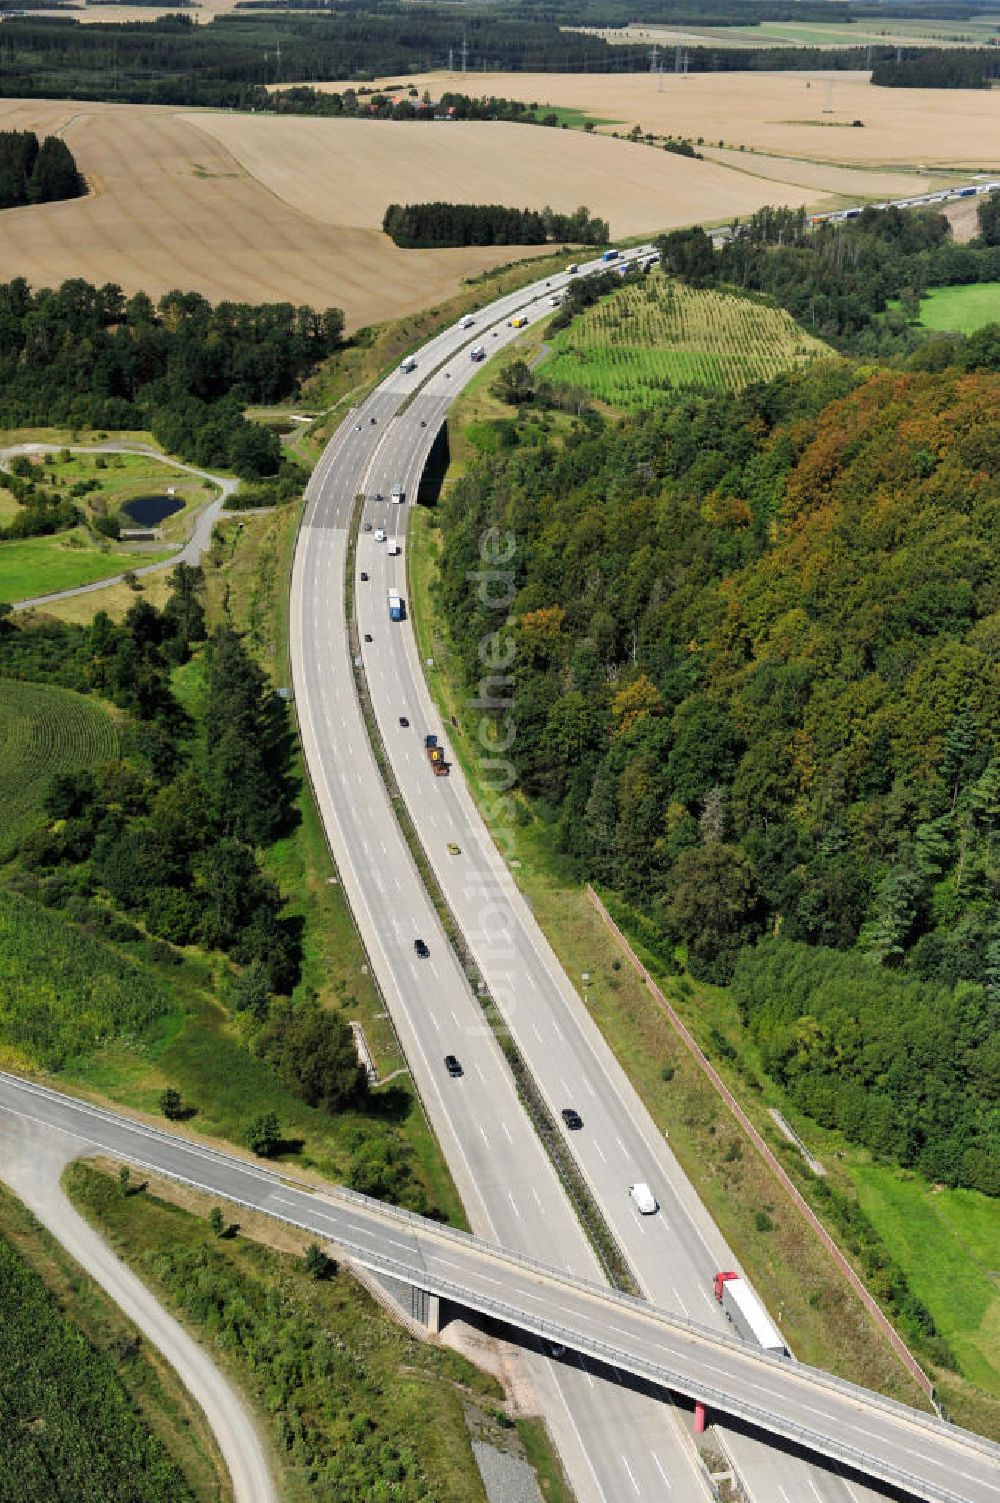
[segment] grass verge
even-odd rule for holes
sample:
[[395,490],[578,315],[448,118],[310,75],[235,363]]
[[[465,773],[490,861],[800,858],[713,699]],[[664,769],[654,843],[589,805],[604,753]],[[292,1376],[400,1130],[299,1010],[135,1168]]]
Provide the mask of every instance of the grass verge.
[[11,1246],[53,1295],[62,1314],[112,1366],[133,1407],[178,1468],[199,1503],[231,1503],[232,1493],[228,1475],[205,1416],[155,1347],[147,1344],[114,1302],[79,1267],[64,1248],[9,1191],[0,1188],[0,1238]]

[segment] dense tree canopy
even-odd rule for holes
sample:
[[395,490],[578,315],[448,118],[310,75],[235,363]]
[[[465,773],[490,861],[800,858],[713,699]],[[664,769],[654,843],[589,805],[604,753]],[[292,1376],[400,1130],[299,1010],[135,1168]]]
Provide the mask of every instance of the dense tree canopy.
[[281,459],[276,435],[242,417],[244,405],[290,397],[302,377],[339,344],[344,327],[340,309],[316,310],[284,304],[255,306],[233,303],[210,304],[197,293],[169,292],[155,304],[142,293],[127,300],[113,283],[98,288],[76,278],[58,288],[33,291],[23,278],[0,285],[0,423],[8,427],[35,425],[121,429],[149,427],[166,449],[202,465],[230,467],[246,479],[275,473]]
[[27,628],[0,623],[0,673],[94,690],[130,714],[124,758],[99,770],[54,777],[44,801],[49,823],[27,838],[20,857],[47,882],[74,869],[79,887],[105,894],[164,942],[222,950],[249,971],[248,991],[263,987],[264,1001],[249,996],[240,1005],[263,1017],[270,992],[289,992],[298,975],[297,940],[281,915],[285,900],[261,868],[256,849],[272,842],[293,817],[286,710],[234,633],[222,628],[207,642],[204,705],[198,721],[191,721],[174,696],[171,675],[206,638],[198,572],[182,565],[172,574],[173,589],[162,612],[140,598],[118,626],[100,611],[90,627]]
[[40,203],[77,197],[84,193],[86,186],[68,146],[60,137],[46,136],[40,146],[36,133],[29,131],[0,131],[0,209],[33,203]]
[[495,205],[431,202],[388,206],[384,215],[383,230],[400,247],[451,247],[473,245],[515,245],[542,244],[553,241],[588,244],[607,244],[609,237],[608,222],[592,217],[584,205],[571,214],[557,213],[548,207],[541,210],[518,209]]
[[[510,757],[520,782],[577,872],[618,892],[685,950],[695,975],[726,981],[742,948],[768,928],[804,945],[857,950],[870,976],[898,972],[900,985],[979,989],[994,1008],[1000,1003],[1000,602],[996,561],[1000,537],[1000,375],[989,372],[860,371],[831,362],[733,397],[668,396],[659,410],[606,427],[592,414],[559,446],[538,437],[476,466],[445,500],[442,600],[470,685],[483,679],[481,644],[502,624],[480,595],[482,538],[511,539],[513,597],[509,702],[494,711],[517,727]],[[959,1123],[951,1175],[986,1187],[989,1175],[972,1170],[976,1133]]]

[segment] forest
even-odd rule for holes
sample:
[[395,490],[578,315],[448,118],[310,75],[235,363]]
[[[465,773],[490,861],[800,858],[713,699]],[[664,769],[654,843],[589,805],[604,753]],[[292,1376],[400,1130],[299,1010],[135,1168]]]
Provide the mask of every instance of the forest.
[[67,145],[58,137],[46,136],[40,145],[37,135],[31,131],[0,131],[0,209],[80,197],[86,190],[86,184]]
[[278,436],[242,416],[245,404],[274,402],[291,396],[303,376],[341,343],[344,316],[337,308],[321,312],[285,304],[255,306],[233,303],[210,304],[199,293],[170,292],[155,304],[141,292],[127,300],[113,283],[98,288],[76,278],[58,288],[33,291],[23,278],[0,285],[0,422],[4,427],[57,426],[116,430],[149,429],[166,450],[205,467],[229,468],[248,481],[276,474],[282,462]]
[[[547,13],[428,6],[417,9],[398,0],[353,0],[322,14],[303,14],[290,7],[282,20],[280,56],[276,48],[273,20],[245,7],[201,25],[182,12],[139,24],[108,21],[82,26],[68,16],[9,15],[0,34],[0,97],[50,97],[241,108],[255,107],[261,92],[276,83],[308,84],[327,79],[368,80],[447,67],[450,48],[456,56],[465,37],[468,70],[528,72],[646,72],[649,67],[648,47],[613,46],[598,36],[565,29]],[[854,69],[869,66],[867,49],[697,47],[688,49],[690,71],[805,68]],[[895,48],[875,48],[876,55],[895,56]]]
[[872,71],[872,84],[883,87],[904,88],[990,89],[1000,72],[1000,60],[995,51],[979,48],[948,49],[931,47],[926,49],[906,50],[901,58],[885,55],[875,61]]
[[[519,783],[575,878],[594,881],[634,906],[668,960],[674,946],[697,978],[724,983],[742,975],[748,1016],[764,1051],[809,1107],[904,1163],[921,1163],[931,1116],[946,1147],[934,1164],[942,1179],[997,1193],[997,1071],[988,1066],[963,1104],[943,1034],[971,1052],[1000,996],[1000,685],[1000,611],[995,560],[1000,539],[1000,378],[974,335],[964,348],[963,368],[874,370],[828,361],[733,396],[668,394],[650,413],[617,421],[586,413],[560,445],[538,433],[474,466],[441,503],[445,539],[440,599],[469,685],[482,681],[479,646],[494,625],[476,587],[480,539],[493,527],[515,540],[514,661],[502,710],[518,730],[511,758]],[[754,1004],[755,943],[776,934],[802,976],[798,945],[835,976],[836,951],[857,962],[816,1025],[800,1063],[793,1034],[803,1018]],[[901,1038],[928,1078],[892,1132],[859,1122],[856,1106]],[[873,1037],[886,975],[905,1001]],[[915,1085],[912,1071],[888,1094],[901,1103]],[[760,946],[762,968],[775,940]]]
[[584,205],[571,214],[558,213],[547,207],[542,210],[517,209],[496,205],[463,204],[435,202],[387,206],[383,220],[383,231],[401,248],[483,245],[524,245],[554,242],[575,244],[604,245],[609,241],[609,223],[591,215]]
[[[926,358],[937,358],[947,350],[947,338],[927,344],[926,331],[913,327],[921,296],[930,287],[1000,281],[1000,247],[979,241],[960,246],[951,242],[949,221],[936,209],[876,209],[868,206],[856,219],[809,224],[803,211],[766,208],[757,212],[716,252],[708,235],[699,228],[671,232],[658,241],[665,270],[697,286],[724,286],[769,295],[809,331],[845,352],[867,357],[906,354],[926,344]],[[983,339],[987,344],[996,337],[984,330]]]
[[260,90],[253,96],[253,109],[280,113],[336,117],[429,121],[445,118],[464,120],[498,120],[549,126],[558,122],[558,116],[542,107],[499,96],[474,97],[464,93],[445,91],[433,102],[426,90],[422,94],[412,86],[401,91],[385,92],[360,85],[356,89],[322,92],[307,84],[280,90]]
[[[88,627],[53,623],[25,626],[0,616],[0,677],[58,685],[107,700],[126,713],[121,755],[96,767],[55,774],[45,792],[41,819],[23,833],[0,905],[0,1028],[4,1037],[45,1068],[59,1069],[69,1057],[85,1055],[102,1036],[140,1032],[173,1005],[167,992],[110,944],[132,946],[169,967],[180,945],[222,953],[231,964],[222,988],[234,1012],[246,1014],[246,1038],[291,1090],[310,1105],[335,1110],[364,1096],[365,1084],[348,1024],[306,999],[294,1008],[286,1000],[300,976],[298,926],[284,916],[285,897],[261,868],[260,853],[289,831],[295,821],[291,734],[286,709],[235,632],[224,626],[206,635],[200,571],[181,564],[171,573],[171,592],[162,612],[138,599],[118,626],[100,611]],[[175,693],[173,675],[188,664],[201,682],[198,714],[186,710]],[[51,999],[44,1009],[29,1005],[41,985]],[[24,987],[25,955],[32,955],[30,988]]]

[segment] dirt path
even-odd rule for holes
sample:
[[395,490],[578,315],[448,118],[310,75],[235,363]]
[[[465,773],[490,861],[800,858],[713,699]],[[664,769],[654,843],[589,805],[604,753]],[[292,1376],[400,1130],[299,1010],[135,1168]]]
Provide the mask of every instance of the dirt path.
[[235,1503],[279,1503],[279,1497],[254,1423],[242,1400],[196,1341],[161,1307],[141,1281],[115,1255],[72,1206],[61,1189],[60,1177],[65,1165],[80,1153],[80,1144],[59,1133],[41,1133],[35,1124],[29,1133],[17,1118],[5,1112],[0,1117],[0,1176],[164,1356],[207,1417],[231,1477]]

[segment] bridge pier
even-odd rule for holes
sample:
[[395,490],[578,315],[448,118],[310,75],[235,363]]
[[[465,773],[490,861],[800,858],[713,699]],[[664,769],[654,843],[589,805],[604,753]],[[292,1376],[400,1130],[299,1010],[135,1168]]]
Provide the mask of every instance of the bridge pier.
[[380,1302],[387,1306],[393,1315],[421,1335],[438,1335],[446,1319],[442,1318],[445,1313],[441,1297],[406,1281],[355,1264],[354,1269],[359,1278]]
[[705,1405],[699,1401],[695,1401],[694,1410],[694,1434],[699,1435],[704,1434],[706,1427],[706,1412]]

